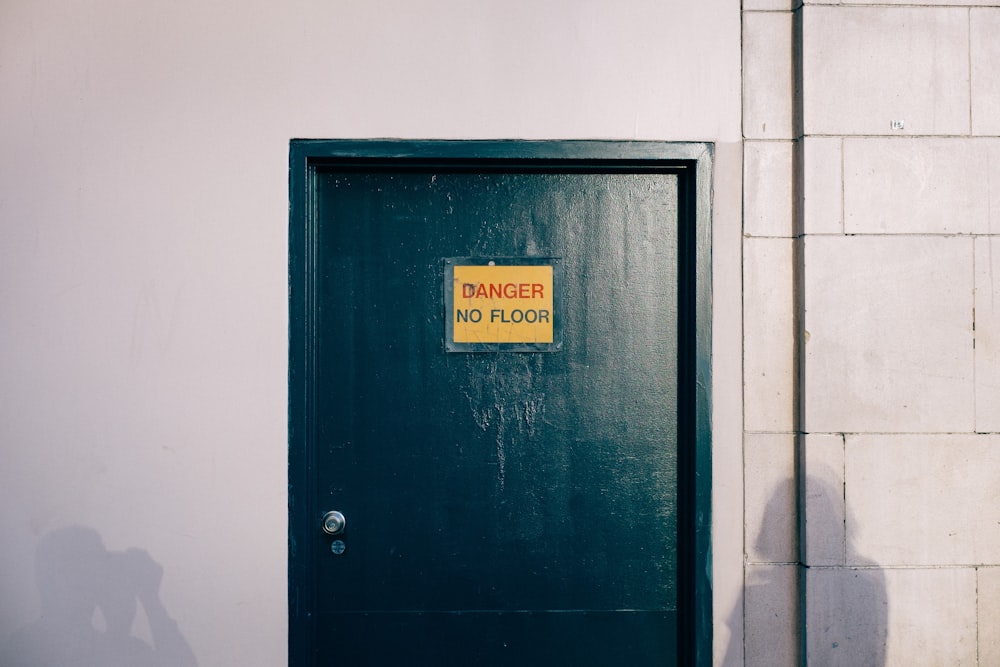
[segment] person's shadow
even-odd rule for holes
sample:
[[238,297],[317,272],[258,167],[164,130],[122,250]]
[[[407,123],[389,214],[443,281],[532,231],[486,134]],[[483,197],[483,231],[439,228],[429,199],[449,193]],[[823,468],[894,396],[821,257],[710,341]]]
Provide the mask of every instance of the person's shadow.
[[[74,526],[53,531],[41,539],[36,551],[36,579],[41,605],[41,616],[17,632],[5,647],[0,664],[6,667],[107,667],[111,665],[127,665],[131,667],[196,667],[197,662],[191,649],[158,598],[162,569],[146,552],[136,549],[119,552],[107,552],[97,532],[87,527]],[[148,619],[153,646],[132,635],[132,627],[140,603]],[[104,630],[95,627],[95,610],[104,618]]]
[[855,522],[844,505],[843,489],[837,489],[819,477],[809,476],[806,481],[805,506],[805,604],[806,664],[852,667],[859,665],[879,667],[885,664],[888,632],[888,596],[884,572],[876,563],[857,553],[852,546],[848,529]]
[[[743,628],[733,627],[733,637],[724,665],[796,665],[801,664],[852,667],[879,667],[885,664],[888,629],[888,599],[884,573],[874,562],[853,553],[846,530],[851,521],[832,486],[818,477],[809,477],[806,482],[801,537],[799,564],[782,562],[788,557],[768,541],[782,530],[794,529],[795,521],[789,519],[789,499],[794,491],[792,479],[771,494],[755,547],[765,562],[794,566],[799,570],[797,576],[792,576],[788,567],[758,568],[763,572],[745,583],[746,609],[737,608],[730,616],[730,626],[743,620]],[[740,636],[745,639],[742,648],[735,645]]]

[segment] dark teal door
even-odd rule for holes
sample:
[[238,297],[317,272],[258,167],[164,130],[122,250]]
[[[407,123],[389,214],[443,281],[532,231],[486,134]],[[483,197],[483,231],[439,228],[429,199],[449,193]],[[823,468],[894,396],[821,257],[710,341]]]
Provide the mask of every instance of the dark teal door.
[[[292,611],[293,662],[311,665],[676,665],[684,595],[679,570],[684,529],[679,523],[680,310],[679,175],[670,169],[627,170],[465,162],[333,163],[315,168],[307,185],[313,221],[305,248],[303,358],[293,350],[292,404],[301,398],[302,426],[302,470],[293,470],[292,507],[292,604],[305,607],[305,620]],[[444,294],[445,259],[472,256],[510,262],[556,257],[563,273],[556,311],[562,347],[535,352],[447,352]],[[340,511],[347,525],[331,536],[322,530],[323,515]]]

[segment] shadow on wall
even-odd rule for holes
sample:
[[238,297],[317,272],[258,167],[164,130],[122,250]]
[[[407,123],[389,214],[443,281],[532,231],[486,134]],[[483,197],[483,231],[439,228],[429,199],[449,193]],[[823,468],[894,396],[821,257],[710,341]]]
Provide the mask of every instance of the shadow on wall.
[[808,664],[880,667],[886,664],[886,646],[888,635],[888,597],[884,572],[876,563],[857,553],[851,543],[847,528],[855,524],[854,518],[845,511],[843,489],[832,486],[819,476],[811,476],[806,479],[805,506],[806,529],[805,581],[806,647]]
[[[763,561],[747,579],[745,590],[745,615],[733,611],[731,625],[743,617],[745,635],[743,652],[730,647],[724,665],[800,665],[799,652],[807,652],[803,664],[852,667],[880,667],[886,664],[886,643],[888,632],[888,599],[884,574],[877,564],[855,553],[847,537],[846,527],[852,523],[852,517],[843,515],[843,493],[822,479],[810,476],[806,481],[804,534],[799,563],[787,562],[787,548],[773,543],[776,536],[795,531],[794,500],[796,493],[792,479],[778,486],[770,496],[755,544],[757,553]],[[738,655],[745,655],[745,663],[739,661]],[[734,639],[744,633],[733,632]],[[805,625],[799,622],[804,613]]]
[[[74,526],[53,531],[41,539],[36,551],[36,579],[41,605],[41,616],[17,632],[0,655],[0,665],[7,667],[52,667],[66,665],[89,667],[124,665],[131,667],[196,667],[197,662],[191,649],[158,598],[163,569],[144,551],[137,549],[115,552],[106,550],[98,533],[91,528]],[[153,642],[152,646],[131,633],[140,603],[147,618]],[[94,622],[98,614],[103,618],[103,630]]]

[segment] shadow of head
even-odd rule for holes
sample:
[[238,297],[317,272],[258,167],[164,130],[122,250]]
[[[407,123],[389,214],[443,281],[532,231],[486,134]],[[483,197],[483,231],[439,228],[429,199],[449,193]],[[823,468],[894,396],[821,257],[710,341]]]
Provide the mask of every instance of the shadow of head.
[[888,629],[888,598],[884,571],[874,562],[860,554],[851,542],[848,529],[854,522],[846,506],[843,488],[823,478],[836,478],[832,470],[827,474],[809,475],[798,484],[790,478],[774,488],[769,498],[755,544],[758,554],[779,563],[791,539],[798,552],[800,578],[797,584],[785,578],[761,578],[755,586],[761,590],[771,587],[776,590],[756,594],[759,599],[773,599],[781,595],[779,589],[804,585],[804,589],[797,592],[804,600],[804,607],[796,613],[804,614],[806,659],[809,664],[851,665],[884,665]]
[[786,479],[778,483],[771,492],[762,517],[759,530],[754,543],[757,555],[765,562],[786,562],[790,557],[788,544],[795,544],[796,518],[796,487],[793,479]]
[[799,544],[808,534],[827,536],[826,542],[841,543],[840,554],[850,550],[849,537],[846,532],[847,518],[843,491],[820,476],[808,476],[800,488],[793,479],[785,479],[775,486],[770,495],[761,522],[761,527],[755,539],[755,549],[765,562],[782,562],[786,560],[787,554],[783,545],[788,543]]

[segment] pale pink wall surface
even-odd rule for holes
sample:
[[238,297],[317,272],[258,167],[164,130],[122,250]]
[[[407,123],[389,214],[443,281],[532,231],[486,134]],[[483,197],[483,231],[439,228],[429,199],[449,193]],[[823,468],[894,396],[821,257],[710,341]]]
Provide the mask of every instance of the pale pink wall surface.
[[[0,6],[0,536],[0,653],[40,616],[40,597],[34,581],[36,545],[54,530],[75,525],[98,539],[94,559],[117,558],[129,547],[146,551],[138,581],[155,589],[155,563],[163,570],[157,598],[135,622],[135,634],[150,639],[168,614],[199,665],[282,665],[286,659],[287,149],[292,137],[531,138],[659,139],[718,142],[722,178],[738,190],[740,126],[740,18],[737,0],[705,2],[440,1],[428,2],[165,2],[5,0]],[[735,463],[720,463],[716,490],[739,501],[739,198],[728,194],[717,213],[717,279],[735,286],[737,301],[719,314],[718,358],[736,384],[716,402],[736,426]],[[742,505],[719,520],[717,557],[735,554],[736,565],[717,572],[717,614],[725,618],[738,595]]]

